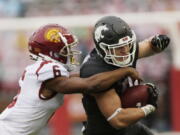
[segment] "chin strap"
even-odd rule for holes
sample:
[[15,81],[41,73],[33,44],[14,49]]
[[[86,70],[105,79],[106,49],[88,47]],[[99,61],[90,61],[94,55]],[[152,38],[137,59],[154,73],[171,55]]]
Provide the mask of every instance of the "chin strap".
[[34,61],[42,60],[44,59],[40,56],[35,55],[31,53],[29,55],[31,60],[36,60]]

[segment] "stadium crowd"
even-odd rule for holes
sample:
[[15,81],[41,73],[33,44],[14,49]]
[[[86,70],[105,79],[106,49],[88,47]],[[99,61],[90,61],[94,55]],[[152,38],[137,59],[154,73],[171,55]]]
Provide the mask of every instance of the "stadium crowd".
[[149,0],[143,1],[145,0],[139,0],[138,2],[131,0],[110,0],[112,1],[106,0],[54,0],[50,0],[52,1],[46,0],[0,0],[0,17],[14,17],[35,16],[42,16],[46,15],[46,16],[67,15],[89,14],[99,13],[97,14],[104,13],[115,13],[136,12],[144,12],[165,11],[171,11],[180,10],[180,1],[178,0]]

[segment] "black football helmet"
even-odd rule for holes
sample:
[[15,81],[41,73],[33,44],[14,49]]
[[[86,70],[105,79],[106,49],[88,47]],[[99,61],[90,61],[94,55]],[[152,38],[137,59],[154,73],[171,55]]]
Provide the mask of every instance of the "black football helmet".
[[[135,58],[136,46],[136,36],[127,23],[120,18],[119,17],[111,16],[107,16],[102,18],[95,24],[95,27],[93,33],[93,38],[95,43],[95,47],[99,55],[103,58],[106,63],[114,65],[114,66],[123,67],[131,66],[132,65]],[[121,51],[120,53],[118,52]]]

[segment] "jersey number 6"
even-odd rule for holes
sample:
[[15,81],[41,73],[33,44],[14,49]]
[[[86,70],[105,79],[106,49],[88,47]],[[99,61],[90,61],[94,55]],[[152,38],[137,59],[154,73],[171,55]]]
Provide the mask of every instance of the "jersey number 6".
[[59,68],[61,68],[59,66],[55,65],[53,67],[54,78],[55,77],[61,76],[61,73]]

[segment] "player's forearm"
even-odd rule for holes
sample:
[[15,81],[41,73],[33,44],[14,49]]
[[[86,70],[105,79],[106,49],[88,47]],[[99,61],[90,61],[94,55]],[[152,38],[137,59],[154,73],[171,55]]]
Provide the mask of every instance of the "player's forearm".
[[124,128],[132,124],[145,117],[145,115],[143,111],[141,110],[143,109],[137,108],[129,108],[127,109],[122,109],[118,115],[110,120],[109,121],[112,126],[117,129]]
[[120,123],[126,127],[136,122],[145,117],[145,115],[143,111],[141,110],[143,109],[137,108],[131,108],[127,109],[123,109],[118,118]]
[[89,88],[87,92],[98,92],[109,89],[114,83],[123,78],[126,76],[128,76],[132,74],[132,68],[128,68],[130,67],[126,68],[123,68],[108,72],[100,73],[93,76],[89,77],[87,81],[88,81],[90,87]]
[[118,115],[113,119],[110,122],[113,127],[117,128],[117,129],[126,127],[136,122],[145,117],[151,113],[155,111],[155,107],[154,107],[151,105],[147,105],[141,108],[132,108],[122,109]]
[[139,55],[138,53],[139,58],[147,57],[155,54],[156,53],[152,48],[152,44],[151,43],[152,37],[150,38],[145,40],[139,43]]
[[170,42],[170,38],[168,36],[164,35],[156,35],[152,37],[150,37],[150,38],[139,43],[139,55],[138,53],[139,58],[141,58],[153,55],[161,52],[166,48],[167,48]]
[[71,78],[63,77],[58,77],[52,80],[50,80],[47,82],[46,83],[46,87],[51,90],[55,90],[54,91],[66,94],[77,93],[93,93],[103,91],[108,89],[116,82],[124,77],[132,74],[134,69],[132,68],[123,68],[112,71],[101,73],[94,75],[88,78],[70,77]]

